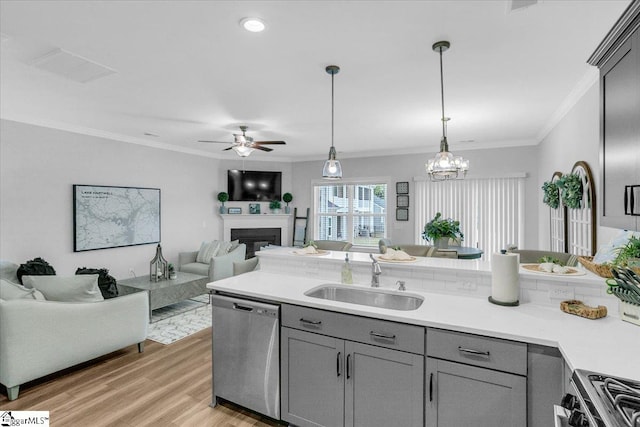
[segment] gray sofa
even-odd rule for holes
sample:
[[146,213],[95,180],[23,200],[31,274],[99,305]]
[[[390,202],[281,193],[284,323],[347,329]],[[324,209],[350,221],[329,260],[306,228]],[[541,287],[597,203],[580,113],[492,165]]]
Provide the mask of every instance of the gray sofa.
[[[13,400],[18,397],[20,385],[38,378],[42,377],[134,344],[138,344],[138,351],[143,352],[148,326],[148,297],[145,291],[96,302],[67,302],[47,301],[23,298],[4,300],[0,294],[0,383],[6,387],[9,400]],[[2,270],[3,279],[16,283],[14,274],[6,274],[8,270],[6,261]]]

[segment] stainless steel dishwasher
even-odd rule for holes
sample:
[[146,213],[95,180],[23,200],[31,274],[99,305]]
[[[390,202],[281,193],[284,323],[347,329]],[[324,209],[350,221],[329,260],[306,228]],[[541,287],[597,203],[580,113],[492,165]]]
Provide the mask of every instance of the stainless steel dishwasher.
[[212,405],[215,406],[219,397],[275,419],[280,418],[279,357],[279,306],[222,295],[212,295],[213,354],[213,384]]

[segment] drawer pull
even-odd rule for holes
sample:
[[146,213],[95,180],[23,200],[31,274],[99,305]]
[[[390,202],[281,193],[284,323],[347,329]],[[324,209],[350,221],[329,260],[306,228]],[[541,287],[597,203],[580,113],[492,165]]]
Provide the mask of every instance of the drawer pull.
[[634,314],[625,312],[623,310],[623,314],[626,318],[627,317],[637,320],[639,319],[639,316]]
[[490,357],[490,352],[488,351],[482,351],[471,349],[464,348],[459,346],[458,349],[459,352],[462,353],[470,354],[475,356]]
[[385,339],[388,340],[395,341],[396,339],[396,335],[391,335],[373,331],[370,331],[370,335],[375,338]]
[[306,324],[316,326],[320,326],[322,323],[322,321],[314,320],[307,320],[309,319],[300,318],[300,322]]

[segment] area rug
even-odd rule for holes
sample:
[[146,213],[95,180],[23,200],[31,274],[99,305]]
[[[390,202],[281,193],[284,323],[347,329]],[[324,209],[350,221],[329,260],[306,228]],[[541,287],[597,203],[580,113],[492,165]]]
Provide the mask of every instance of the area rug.
[[204,295],[152,311],[152,319],[148,329],[147,339],[149,339],[167,345],[177,341],[211,326],[211,307],[208,295]]

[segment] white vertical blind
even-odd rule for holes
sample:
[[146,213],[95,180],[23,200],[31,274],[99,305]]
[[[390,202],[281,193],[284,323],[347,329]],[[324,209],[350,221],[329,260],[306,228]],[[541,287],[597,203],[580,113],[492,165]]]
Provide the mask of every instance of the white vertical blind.
[[439,212],[446,218],[459,219],[464,237],[462,245],[480,248],[486,255],[504,249],[507,244],[514,244],[522,248],[524,244],[524,178],[517,178],[502,178],[472,179],[440,182],[420,181],[416,182],[415,227],[415,243],[425,243],[421,236],[425,224]]

